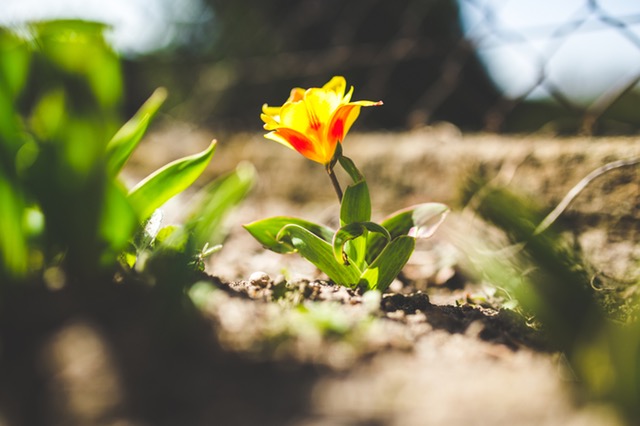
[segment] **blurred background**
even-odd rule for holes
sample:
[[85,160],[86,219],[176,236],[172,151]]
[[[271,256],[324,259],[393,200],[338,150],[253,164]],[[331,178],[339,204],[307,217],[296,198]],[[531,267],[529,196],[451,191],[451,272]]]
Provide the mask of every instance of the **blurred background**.
[[126,114],[132,113],[158,85],[168,87],[171,96],[165,112],[175,118],[217,130],[261,131],[258,113],[263,103],[280,104],[292,86],[322,86],[332,75],[341,74],[356,88],[355,99],[385,100],[385,108],[367,111],[359,121],[358,129],[410,129],[442,121],[451,122],[463,130],[524,133],[542,131],[554,134],[634,134],[640,127],[640,116],[637,112],[640,75],[640,3],[624,0],[399,0],[391,2],[384,0],[117,0],[3,0],[0,25],[16,26],[29,21],[58,18],[79,18],[106,22],[112,26],[109,36],[114,48],[125,58]]

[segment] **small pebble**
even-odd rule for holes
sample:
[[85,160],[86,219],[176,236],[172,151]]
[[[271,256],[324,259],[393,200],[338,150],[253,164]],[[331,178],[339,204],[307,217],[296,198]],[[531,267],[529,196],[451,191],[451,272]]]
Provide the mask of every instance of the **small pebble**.
[[266,273],[261,271],[256,271],[251,274],[249,278],[249,282],[253,285],[264,287],[268,286],[270,284],[271,280],[270,276]]

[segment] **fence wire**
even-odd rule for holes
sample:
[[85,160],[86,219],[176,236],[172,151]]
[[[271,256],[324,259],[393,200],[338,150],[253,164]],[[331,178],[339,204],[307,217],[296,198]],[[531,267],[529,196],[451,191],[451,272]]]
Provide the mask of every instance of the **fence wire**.
[[[626,7],[629,12],[611,13],[606,0],[574,0],[575,10],[551,24],[514,25],[500,18],[505,8],[532,3],[504,0],[278,0],[267,2],[252,0],[208,0],[215,17],[215,39],[212,44],[210,60],[204,68],[198,68],[198,90],[194,91],[193,104],[199,109],[193,113],[229,124],[243,126],[255,122],[255,112],[265,100],[276,105],[292,86],[310,87],[321,84],[332,75],[343,74],[355,87],[358,98],[385,100],[384,112],[368,110],[362,120],[368,128],[409,128],[441,121],[451,122],[464,130],[486,130],[496,132],[526,132],[549,128],[557,132],[594,134],[613,133],[635,134],[640,128],[640,114],[636,112],[640,97],[637,88],[640,82],[640,7]],[[617,34],[617,42],[632,46],[638,55],[623,75],[614,76],[604,89],[586,99],[573,97],[553,76],[552,64],[577,36],[605,34],[612,31]],[[529,79],[516,93],[503,91],[483,58],[483,52],[506,47],[513,50],[530,63]],[[537,2],[543,13],[554,14],[553,2]],[[463,19],[465,14],[473,13],[477,20],[470,27]],[[598,55],[594,49],[585,54]]]
[[[523,102],[536,90],[543,89],[556,103],[577,116],[581,116],[579,130],[583,133],[591,134],[595,129],[598,119],[622,97],[637,87],[640,80],[640,58],[637,66],[620,79],[612,82],[609,87],[602,91],[588,104],[578,103],[570,97],[549,77],[548,64],[563,46],[572,36],[590,32],[614,31],[640,52],[640,36],[632,30],[632,26],[640,24],[640,8],[638,13],[615,16],[606,11],[597,0],[585,0],[583,5],[577,8],[569,19],[552,29],[531,27],[520,31],[514,30],[505,30],[497,21],[496,15],[500,6],[477,0],[459,0],[482,16],[481,22],[476,23],[476,28],[489,27],[490,35],[485,31],[476,33],[472,27],[466,36],[477,50],[487,49],[497,45],[513,45],[533,58],[537,64],[537,78],[516,97],[504,98],[488,111],[487,128],[498,130],[514,107]],[[537,36],[556,41],[543,51],[534,47],[530,41]],[[530,37],[522,36],[526,32]],[[582,54],[591,54],[586,51]]]

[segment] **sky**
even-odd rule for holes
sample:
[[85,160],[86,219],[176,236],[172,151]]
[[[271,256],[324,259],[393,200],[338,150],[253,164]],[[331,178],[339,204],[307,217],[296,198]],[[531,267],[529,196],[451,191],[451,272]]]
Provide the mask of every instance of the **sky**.
[[104,22],[113,26],[113,30],[108,36],[115,48],[123,54],[136,55],[160,49],[175,41],[181,34],[180,25],[193,25],[213,17],[211,12],[206,9],[199,0],[0,0],[2,7],[0,14],[0,25],[17,25],[29,21],[60,18],[77,18]]
[[[640,2],[627,0],[488,0],[460,0],[462,26],[467,36],[477,47],[480,56],[495,83],[510,97],[517,98],[526,95],[530,99],[548,98],[548,92],[540,87],[530,92],[541,73],[572,102],[588,104],[607,90],[617,85],[622,86],[640,75]],[[609,16],[626,24],[622,27],[629,33],[627,38],[613,22],[602,22],[601,16]],[[637,38],[637,45],[632,41],[633,37]]]
[[[588,104],[605,91],[618,84],[623,85],[640,74],[640,45],[635,45],[611,24],[603,23],[599,16],[606,15],[626,21],[626,30],[640,42],[640,0],[457,0],[460,6],[462,26],[467,36],[476,46],[481,58],[494,82],[508,97],[538,99],[548,97],[548,93],[543,86],[531,91],[542,72],[547,80],[573,102]],[[74,17],[97,20],[112,24],[114,29],[109,36],[117,50],[128,55],[135,55],[160,49],[175,41],[181,34],[179,27],[213,19],[213,14],[198,0],[1,0],[0,25],[12,25],[31,20]],[[588,4],[597,5],[601,14],[596,13]],[[573,27],[566,25],[571,22],[578,23]]]

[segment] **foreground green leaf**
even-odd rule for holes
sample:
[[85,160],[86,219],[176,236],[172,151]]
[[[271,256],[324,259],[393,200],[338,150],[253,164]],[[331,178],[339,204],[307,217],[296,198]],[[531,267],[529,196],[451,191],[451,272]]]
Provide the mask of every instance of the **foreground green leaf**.
[[0,169],[0,216],[2,219],[0,221],[0,278],[2,278],[4,267],[8,276],[15,277],[20,277],[26,274],[28,261],[28,247],[23,225],[24,203],[19,193],[17,193],[8,180],[2,175],[2,169]]
[[106,148],[107,164],[107,170],[111,176],[115,176],[123,167],[141,140],[147,129],[149,124],[167,98],[167,90],[163,88],[158,88],[129,121],[123,125],[108,143]]
[[247,163],[242,163],[233,171],[217,179],[202,190],[202,198],[197,206],[192,211],[185,225],[190,231],[196,247],[202,247],[206,244],[214,245],[222,242],[224,233],[223,222],[230,210],[236,206],[244,199],[255,183],[256,175],[254,167]]
[[200,153],[177,160],[168,164],[154,172],[142,181],[131,190],[128,197],[130,202],[138,214],[139,220],[143,221],[149,217],[153,212],[171,198],[187,188],[200,176],[207,166],[213,156],[216,145],[216,141],[212,141],[208,148]]

